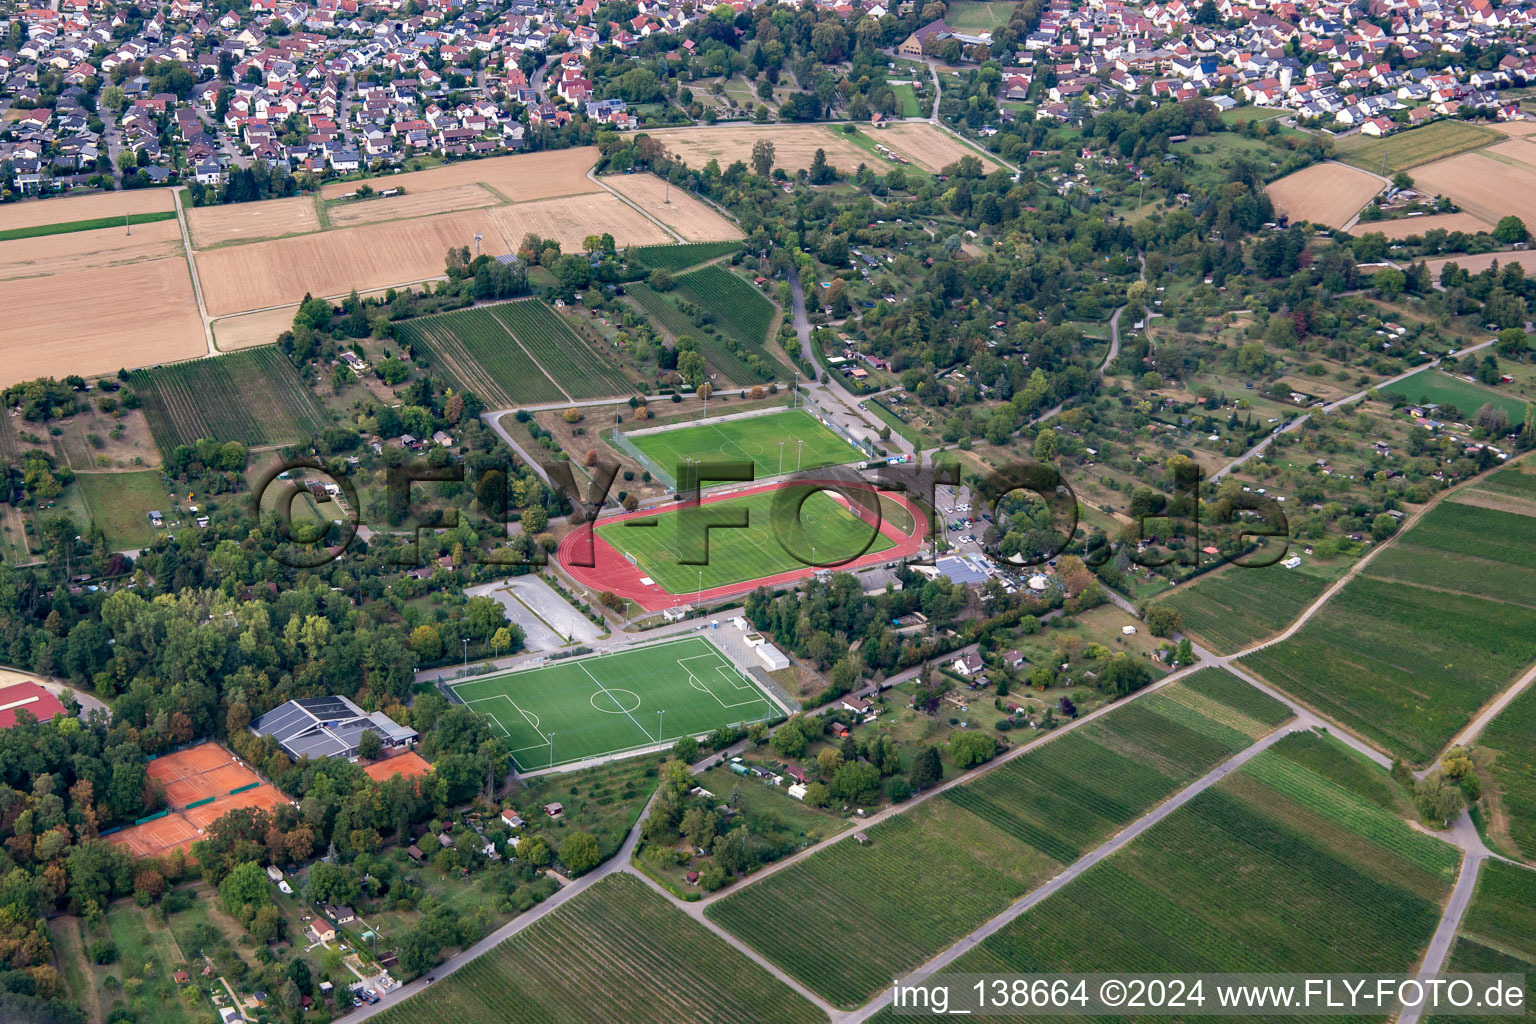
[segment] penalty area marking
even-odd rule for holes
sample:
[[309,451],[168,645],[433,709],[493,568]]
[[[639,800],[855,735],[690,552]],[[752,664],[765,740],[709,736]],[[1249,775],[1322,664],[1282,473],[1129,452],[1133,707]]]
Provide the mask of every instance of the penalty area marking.
[[[688,676],[692,687],[713,696],[723,708],[732,709],[758,703],[767,703],[766,699],[752,685],[737,677],[722,663],[719,655],[712,653],[676,659],[679,666]],[[695,674],[685,663],[702,658],[710,659],[716,672],[720,674],[732,689],[749,691],[756,694],[747,700],[734,703],[727,703]]]

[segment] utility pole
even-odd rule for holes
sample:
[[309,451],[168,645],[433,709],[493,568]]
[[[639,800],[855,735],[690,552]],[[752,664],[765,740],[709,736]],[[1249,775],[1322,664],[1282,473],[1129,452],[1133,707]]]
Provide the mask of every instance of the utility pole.
[[467,648],[468,638],[462,638],[464,657],[463,665],[464,669],[463,674],[467,676]]
[[801,461],[803,453],[803,439],[797,439],[797,473],[801,467]]
[[481,232],[475,232],[474,237],[476,252],[476,258],[478,259],[481,254],[481,243],[483,236]]
[[779,464],[778,475],[782,476],[783,448],[784,441],[780,440],[778,443],[779,451]]
[[696,596],[696,606],[701,608],[702,602],[702,569],[699,569],[699,575],[698,590]]
[[665,708],[658,711],[658,744],[663,743],[663,718]]

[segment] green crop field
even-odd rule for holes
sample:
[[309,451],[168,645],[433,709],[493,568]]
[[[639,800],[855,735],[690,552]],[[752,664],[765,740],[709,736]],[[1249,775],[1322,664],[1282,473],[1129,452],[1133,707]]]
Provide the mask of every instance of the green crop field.
[[1512,681],[1521,668],[1536,659],[1536,610],[1475,596],[1408,585],[1363,575],[1351,581],[1294,636],[1243,658],[1247,668],[1407,760],[1425,764],[1486,701]]
[[[895,547],[894,541],[876,531],[872,522],[855,515],[826,492],[807,485],[792,485],[700,506],[704,514],[742,516],[745,528],[711,528],[707,533],[677,509],[597,526],[595,533],[621,553],[633,555],[639,568],[670,594],[680,594],[759,579],[816,565],[829,566]],[[683,558],[695,558],[707,554],[707,564],[684,563]]]
[[93,520],[106,536],[108,544],[113,551],[146,547],[154,540],[156,532],[148,517],[148,512],[157,510],[169,514],[170,496],[158,470],[100,473],[86,472],[77,474],[76,479]]
[[761,345],[754,347],[737,340],[707,334],[667,296],[639,282],[626,285],[627,292],[650,318],[674,338],[686,336],[695,338],[710,369],[725,375],[732,384],[749,385],[773,379],[780,368]]
[[892,92],[899,106],[896,113],[902,117],[917,117],[921,115],[921,111],[913,85],[903,83],[891,86]]
[[780,475],[780,451],[783,455],[782,472],[848,463],[866,458],[865,454],[820,423],[814,416],[803,410],[787,410],[764,415],[704,423],[630,437],[631,442],[676,479],[679,466],[687,460],[704,461],[752,460],[757,479]]
[[722,330],[749,346],[750,350],[771,362],[763,345],[775,313],[773,305],[753,286],[720,266],[709,266],[676,278],[677,293],[706,312]]
[[629,250],[627,255],[650,269],[661,269],[675,272],[737,251],[742,243],[738,241],[717,241],[667,245],[652,245]]
[[324,410],[292,365],[275,347],[271,346],[131,373],[130,383],[142,401],[147,422],[161,451],[167,455],[180,445],[190,445],[201,439],[257,446],[297,442],[320,431],[327,425]]
[[[709,906],[708,916],[753,946],[808,987],[840,1006],[859,1005],[892,979],[940,951],[1249,742],[1237,722],[1245,722],[1252,735],[1268,731],[1256,721],[1284,713],[1283,706],[1223,675],[1205,690],[1225,699],[1195,694],[1229,719],[1198,718],[1177,684],[1118,709],[1088,725],[1028,751],[996,769],[867,830],[869,845],[844,841]],[[878,884],[850,884],[850,880],[887,880]]]
[[629,394],[634,391],[633,385],[605,355],[575,333],[553,308],[538,300],[525,300],[486,307],[517,339],[551,378],[573,397],[579,399]]
[[663,294],[640,282],[633,282],[625,286],[627,294],[636,300],[645,312],[658,322],[662,328],[675,337],[686,335],[695,337],[697,333],[690,317],[685,314]]
[[1536,517],[1447,500],[1430,510],[1420,522],[1369,563],[1367,572],[1371,576],[1468,594],[1535,608],[1536,604]]
[[97,218],[0,230],[0,241],[7,241],[108,228],[125,227],[125,223],[133,225],[147,224],[176,218],[175,211],[156,211],[118,216]]
[[637,1024],[717,1024],[725,1021],[815,1024],[826,1019],[816,1007],[649,889],[633,875],[619,874],[607,878],[433,986],[428,992],[390,1009],[376,1019],[383,1024],[549,1024],[602,1019]]
[[1426,403],[1454,407],[1460,415],[1452,417],[1446,409],[1434,417],[1441,420],[1456,419],[1469,421],[1483,405],[1487,404],[1504,411],[1510,424],[1517,427],[1523,422],[1527,404],[1517,398],[1504,395],[1478,384],[1471,383],[1433,368],[1427,368],[1410,377],[1381,389],[1381,393],[1402,395],[1409,403],[1420,404]]
[[431,375],[448,377],[459,389],[470,392],[493,409],[515,405],[559,402],[565,394],[538,366],[487,306],[399,322],[395,326],[398,340],[426,354]]
[[1497,753],[1488,773],[1498,791],[1498,799],[1508,820],[1508,833],[1525,857],[1536,859],[1536,688],[1528,688],[1501,711],[1485,729],[1477,743]]
[[[1472,901],[1462,921],[1445,970],[1449,973],[1510,973],[1526,975],[1525,1004],[1528,1008],[1536,997],[1536,871],[1489,858],[1481,866]],[[1486,1024],[1511,1020],[1508,1016],[1477,1015],[1432,1016],[1435,1022]]]
[[493,731],[506,740],[520,771],[529,771],[672,741],[686,735],[702,735],[722,726],[773,719],[780,713],[776,706],[711,643],[700,636],[582,659],[559,660],[539,667],[452,684],[453,692],[469,707],[491,721]]
[[1331,579],[1309,568],[1288,569],[1274,565],[1259,569],[1243,569],[1236,566],[1198,577],[1194,582],[1180,586],[1158,603],[1173,607],[1182,614],[1182,630],[1219,653],[1231,653],[1280,631],[1331,584]]
[[981,943],[947,968],[957,973],[1118,972],[1400,972],[1410,970],[1435,928],[1459,860],[1455,847],[1414,830],[1384,810],[1353,795],[1340,781],[1294,762],[1288,755],[1293,746],[1308,743],[1304,734],[1286,738]]
[[1506,140],[1507,135],[1461,120],[1442,120],[1414,129],[1398,132],[1379,140],[1357,135],[1336,145],[1337,159],[1373,173],[1391,175],[1396,172]]

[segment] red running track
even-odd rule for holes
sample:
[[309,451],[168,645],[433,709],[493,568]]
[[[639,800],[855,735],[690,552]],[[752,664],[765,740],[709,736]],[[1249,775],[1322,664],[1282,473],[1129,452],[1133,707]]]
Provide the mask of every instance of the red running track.
[[[928,525],[924,511],[898,492],[884,491],[878,492],[903,506],[913,517],[916,527],[912,534],[904,534],[882,516],[879,531],[894,543],[894,548],[865,554],[845,564],[824,567],[809,566],[766,577],[673,595],[658,584],[641,582],[646,578],[645,571],[627,561],[622,553],[594,532],[595,527],[685,507],[683,503],[674,503],[669,507],[653,507],[602,518],[596,523],[583,524],[563,539],[555,552],[559,566],[578,583],[597,591],[608,591],[637,603],[645,611],[656,611],[702,601],[707,602],[750,591],[760,586],[778,587],[811,577],[824,568],[834,571],[851,571],[915,555],[922,549]],[[701,506],[790,486],[824,483],[828,488],[860,486],[845,480],[811,481],[799,480],[790,485],[782,482],[702,497]],[[591,544],[592,558],[587,557],[587,543]],[[574,564],[590,560],[594,565]],[[844,500],[833,491],[834,499]]]

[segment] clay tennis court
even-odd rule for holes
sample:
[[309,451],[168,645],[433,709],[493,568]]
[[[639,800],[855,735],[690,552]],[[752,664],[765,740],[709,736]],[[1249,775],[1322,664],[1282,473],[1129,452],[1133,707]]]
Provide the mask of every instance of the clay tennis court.
[[163,787],[171,807],[178,810],[205,798],[229,794],[230,790],[262,781],[256,773],[234,759],[232,754],[217,744],[205,743],[149,761],[146,769],[149,776]]
[[148,776],[162,787],[172,810],[168,815],[123,829],[107,837],[111,842],[126,846],[136,857],[156,857],[177,847],[190,854],[191,844],[201,838],[208,825],[233,810],[249,807],[270,808],[288,800],[277,788],[262,782],[259,776],[218,743],[205,743],[152,760],[145,766]]

